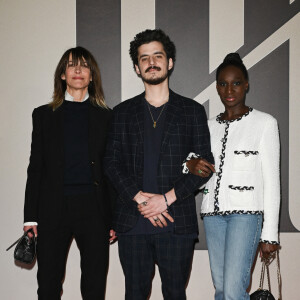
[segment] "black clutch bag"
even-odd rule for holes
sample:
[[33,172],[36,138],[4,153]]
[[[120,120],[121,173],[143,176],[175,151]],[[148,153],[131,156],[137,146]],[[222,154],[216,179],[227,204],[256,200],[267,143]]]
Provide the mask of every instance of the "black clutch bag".
[[[36,238],[32,229],[29,229],[28,231],[24,232],[24,234],[15,242],[9,247],[5,250],[7,251],[11,249],[15,244],[17,244],[14,251],[14,259],[22,263],[29,264],[30,264],[34,261],[36,254],[36,246],[37,242]],[[28,235],[30,231],[33,235],[31,239]]]
[[[260,282],[259,288],[254,292],[250,295],[250,300],[275,300],[275,297],[272,295],[271,290],[270,282],[269,267],[270,264],[274,258],[273,256],[273,259],[263,259],[262,262],[262,266]],[[282,299],[281,296],[281,278],[279,260],[279,253],[278,249],[275,253],[277,264],[277,271],[278,287],[279,295],[278,300]],[[263,288],[265,272],[267,275],[268,289]]]

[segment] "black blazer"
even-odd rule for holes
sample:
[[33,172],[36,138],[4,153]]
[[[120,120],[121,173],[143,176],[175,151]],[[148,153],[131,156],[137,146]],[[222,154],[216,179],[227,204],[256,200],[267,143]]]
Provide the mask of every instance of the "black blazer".
[[[175,220],[175,232],[180,234],[197,232],[198,228],[194,192],[208,180],[191,174],[187,175],[182,175],[182,163],[190,152],[198,153],[209,161],[214,162],[210,147],[210,137],[205,110],[202,105],[191,99],[186,98],[170,91],[170,97],[166,109],[166,115],[158,169],[158,187],[161,194],[165,193],[174,188],[178,200],[170,207],[170,211]],[[136,203],[133,199],[143,185],[144,135],[144,93],[115,106],[114,111],[112,125],[109,133],[106,154],[104,161],[105,172],[116,188],[118,195],[114,211],[113,228],[119,232],[125,232],[131,229],[137,222],[139,213],[136,207]]]
[[[63,108],[59,107],[54,112],[48,104],[35,108],[32,115],[33,119],[33,126],[30,161],[27,172],[28,174],[25,196],[24,215],[24,222],[28,222],[33,221],[38,222],[39,228],[43,229],[57,225],[61,217],[63,197],[64,156],[63,137]],[[103,172],[103,158],[105,151],[107,132],[112,114],[110,110],[96,107],[91,104],[89,106],[89,154],[95,191],[95,196],[98,204],[99,212],[99,217],[103,217],[108,228],[110,227],[111,213],[111,207],[110,198],[108,197],[106,181]]]

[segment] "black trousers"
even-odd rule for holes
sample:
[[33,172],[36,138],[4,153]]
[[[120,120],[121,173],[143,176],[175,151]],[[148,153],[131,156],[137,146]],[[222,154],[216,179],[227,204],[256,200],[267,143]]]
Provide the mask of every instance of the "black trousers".
[[151,290],[152,281],[156,264],[157,263],[162,283],[162,292],[165,300],[186,300],[186,287],[190,273],[195,241],[196,239],[182,235],[176,235],[169,232],[160,234],[144,235],[123,235],[118,237],[119,255],[125,278],[126,293],[125,300],[147,300]]
[[37,256],[38,268],[37,278],[38,280],[38,300],[60,300],[62,293],[62,284],[65,274],[66,261],[71,241],[74,237],[80,252],[81,260],[81,293],[84,300],[96,300],[105,299],[105,291],[108,266],[109,252],[109,231],[105,230],[100,217],[92,194],[84,194],[86,195],[68,196],[65,197],[64,210],[62,221],[59,227],[52,230],[38,230]]

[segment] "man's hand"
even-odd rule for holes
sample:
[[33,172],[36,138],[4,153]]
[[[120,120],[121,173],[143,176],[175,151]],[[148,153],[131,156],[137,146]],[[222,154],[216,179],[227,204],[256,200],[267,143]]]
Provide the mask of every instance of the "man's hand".
[[167,204],[170,205],[176,200],[176,196],[173,188],[172,190],[165,194],[167,199],[166,203],[164,196],[160,194],[156,194],[146,193],[141,192],[141,195],[148,198],[145,205],[143,202],[137,206],[141,214],[146,218],[157,216],[158,216],[163,213],[164,213],[165,218],[166,216],[170,221],[170,217],[174,221],[172,217],[168,214],[167,209]]
[[144,194],[142,191],[139,191],[135,196],[133,199],[135,201],[139,204],[140,204],[148,200],[150,198],[145,195]]
[[[38,234],[37,231],[37,225],[31,225],[29,226],[24,226],[23,228],[24,232],[25,232],[31,228],[32,228],[35,236],[36,238]],[[28,234],[29,238],[32,238],[33,237],[32,233],[29,232]]]
[[[149,193],[145,193],[141,191],[135,196],[134,200],[139,203],[137,208],[144,217],[149,219],[153,226],[157,227],[158,226],[162,228],[167,226],[166,217],[170,222],[174,222],[174,220],[167,210],[167,206],[163,195]],[[174,189],[173,189],[167,193],[169,200],[168,204],[173,203],[176,199]],[[163,200],[157,203],[157,199]],[[148,215],[144,214],[146,209],[147,214]]]
[[198,158],[196,159],[192,159],[186,162],[186,165],[191,173],[198,176],[203,177],[207,177],[212,173],[210,172],[215,172],[215,170],[214,165],[213,165],[206,160],[202,158]]
[[169,226],[168,225],[166,221],[166,217],[170,222],[172,222],[173,224],[174,220],[171,216],[167,211],[164,212],[156,216],[148,218],[150,222],[151,222],[153,226],[157,227],[158,226],[162,228],[165,227]]
[[140,194],[144,196],[149,198],[147,199],[146,204],[142,203],[138,205],[138,209],[142,215],[146,218],[153,217],[159,215],[167,209],[164,197],[163,195],[157,194],[142,193]]

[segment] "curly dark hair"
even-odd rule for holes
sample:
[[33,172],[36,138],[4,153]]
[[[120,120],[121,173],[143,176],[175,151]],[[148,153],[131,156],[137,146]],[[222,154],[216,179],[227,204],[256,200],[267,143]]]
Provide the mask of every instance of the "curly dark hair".
[[161,29],[156,29],[152,30],[148,29],[139,33],[138,33],[130,43],[130,48],[129,53],[133,63],[133,67],[135,68],[135,65],[138,65],[138,49],[141,45],[150,43],[151,42],[156,41],[161,43],[162,44],[167,56],[167,59],[172,58],[173,62],[174,63],[175,63],[176,57],[176,49],[174,43],[170,40],[169,36],[164,33]]
[[228,54],[227,54],[223,61],[218,67],[216,73],[216,80],[218,80],[219,73],[226,67],[230,65],[232,65],[238,68],[242,71],[244,76],[247,81],[249,80],[248,72],[239,54],[237,53],[230,53]]

